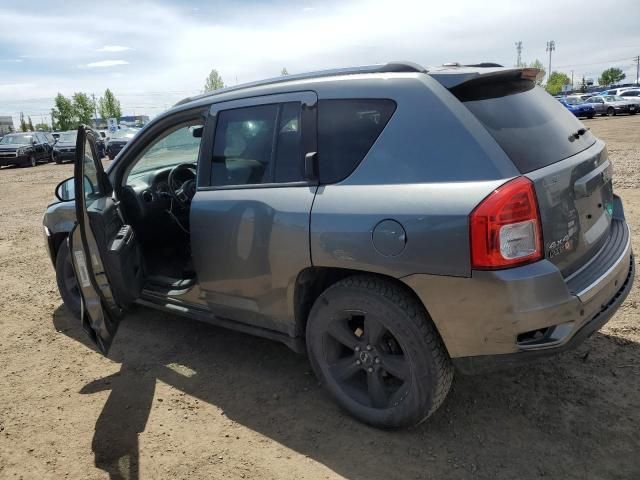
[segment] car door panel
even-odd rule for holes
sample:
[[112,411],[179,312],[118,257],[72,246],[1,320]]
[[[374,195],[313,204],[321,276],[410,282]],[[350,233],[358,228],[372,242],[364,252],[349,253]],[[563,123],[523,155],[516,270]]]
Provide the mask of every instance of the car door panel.
[[[233,101],[213,106],[205,128],[204,151],[208,157],[201,157],[198,168],[198,189],[192,202],[190,216],[192,255],[202,294],[214,315],[291,335],[297,335],[293,309],[295,285],[299,272],[311,266],[309,243],[310,212],[317,186],[307,181],[291,181],[295,175],[297,158],[302,172],[305,153],[316,151],[316,111],[317,97],[315,93],[306,91]],[[299,104],[300,139],[294,150],[291,141],[291,123],[280,124],[280,112],[274,129],[271,159],[267,170],[275,172],[281,163],[276,150],[290,152],[288,167],[282,177],[291,183],[269,183],[254,185],[232,185],[239,178],[254,178],[250,175],[233,175],[226,164],[221,169],[219,161],[213,162],[214,142],[218,112],[256,106],[255,111],[265,111],[263,107],[275,104],[291,106],[292,102]],[[213,179],[222,169],[225,173],[216,186]],[[232,160],[243,166],[244,160]],[[248,146],[245,152],[255,150]],[[278,174],[273,172],[272,181]]]
[[315,185],[290,187],[204,191],[196,193],[191,209],[191,232],[192,250],[201,289],[212,311],[220,316],[278,331],[293,333],[293,296],[297,274],[311,265],[309,246],[309,216],[316,189]]
[[95,135],[89,127],[79,127],[78,132],[74,176],[74,183],[77,223],[69,237],[69,246],[73,265],[79,285],[82,300],[81,317],[83,327],[102,353],[107,354],[126,308],[137,299],[141,291],[144,279],[141,252],[132,228],[124,224],[117,202],[112,198],[110,185],[96,154]]

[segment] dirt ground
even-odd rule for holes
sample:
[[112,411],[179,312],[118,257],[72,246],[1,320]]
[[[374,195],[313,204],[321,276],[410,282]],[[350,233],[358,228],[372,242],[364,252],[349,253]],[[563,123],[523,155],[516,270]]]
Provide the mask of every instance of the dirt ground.
[[[447,401],[433,417],[416,429],[390,432],[372,429],[351,419],[318,387],[305,357],[297,355],[280,344],[140,308],[122,324],[108,359],[95,352],[76,321],[64,308],[56,288],[54,272],[44,248],[41,217],[57,182],[72,174],[72,166],[48,164],[31,169],[1,168],[0,182],[0,478],[60,479],[147,478],[214,479],[462,479],[471,478],[640,479],[640,281],[613,320],[576,350],[524,368],[479,376],[457,376]],[[633,117],[598,118],[584,123],[607,142],[615,168],[615,186],[624,200],[627,218],[633,229],[635,252],[640,252],[640,115]]]

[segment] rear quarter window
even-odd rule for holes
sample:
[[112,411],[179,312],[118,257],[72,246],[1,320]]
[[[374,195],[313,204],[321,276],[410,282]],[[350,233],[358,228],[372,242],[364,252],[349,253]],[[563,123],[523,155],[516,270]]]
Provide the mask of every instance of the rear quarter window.
[[320,183],[333,183],[341,181],[351,174],[366,155],[386,125],[396,109],[396,104],[393,100],[385,99],[334,99],[318,101],[318,150]]
[[569,136],[585,126],[564,106],[532,81],[523,80],[498,83],[476,87],[462,87],[452,91],[483,125],[509,157],[521,173],[527,173],[557,162],[583,151],[595,142],[595,137],[588,131],[575,140],[569,140]]

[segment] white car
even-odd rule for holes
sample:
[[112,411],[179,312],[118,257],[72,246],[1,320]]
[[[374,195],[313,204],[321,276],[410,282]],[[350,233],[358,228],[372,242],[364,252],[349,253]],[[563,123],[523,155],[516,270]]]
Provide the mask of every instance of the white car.
[[616,88],[608,90],[604,91],[606,92],[601,92],[600,95],[606,95],[621,96],[621,93],[631,90],[635,90],[638,88],[636,87],[619,87],[621,88]]
[[635,89],[627,90],[621,93],[619,96],[626,99],[633,100],[640,100],[640,87],[639,89]]

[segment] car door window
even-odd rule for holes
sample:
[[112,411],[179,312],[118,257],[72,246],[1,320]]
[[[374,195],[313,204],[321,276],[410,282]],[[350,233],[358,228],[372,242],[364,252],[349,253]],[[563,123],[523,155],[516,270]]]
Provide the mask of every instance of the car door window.
[[201,141],[199,134],[200,124],[189,124],[173,128],[163,134],[154,142],[149,145],[149,146],[134,164],[129,175],[133,175],[147,171],[153,170],[185,163],[197,163]]
[[212,186],[233,186],[302,181],[303,177],[302,165],[301,124],[300,118],[301,106],[300,102],[289,102],[278,104],[271,104],[225,110],[218,113],[214,141],[211,176]]
[[83,169],[82,169],[84,177],[83,182],[84,186],[83,191],[86,205],[88,206],[101,194],[97,174],[97,172],[90,142],[87,138],[85,141],[83,161]]

